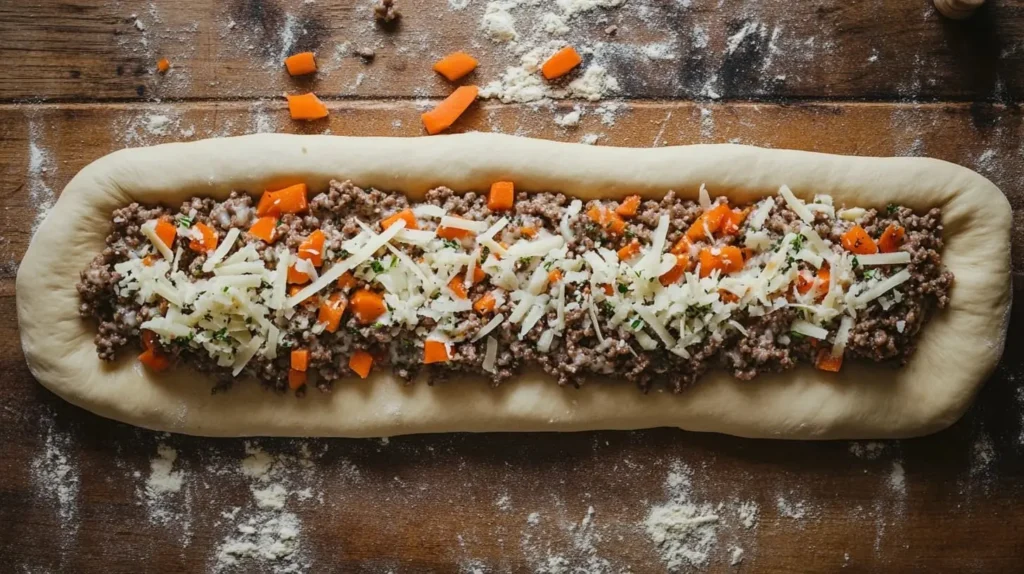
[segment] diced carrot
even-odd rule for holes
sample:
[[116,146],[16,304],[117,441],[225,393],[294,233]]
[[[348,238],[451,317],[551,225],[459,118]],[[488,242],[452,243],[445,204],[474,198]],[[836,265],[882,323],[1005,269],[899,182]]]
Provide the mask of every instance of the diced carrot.
[[306,384],[307,380],[307,373],[304,371],[299,371],[294,369],[290,369],[288,378],[289,388],[293,390],[297,390]]
[[538,231],[536,227],[532,226],[524,226],[520,228],[520,235],[521,235],[527,238],[531,238],[535,237]]
[[278,216],[284,213],[304,213],[308,208],[308,189],[305,183],[300,183],[275,191],[265,191],[257,207],[257,215],[261,217],[266,216]]
[[740,231],[740,226],[750,211],[747,209],[733,209],[725,215],[722,221],[721,228],[722,233],[726,235],[737,235]]
[[325,241],[325,234],[319,229],[312,232],[300,245],[298,252],[298,257],[309,261],[316,267],[321,267],[323,263],[323,253]]
[[622,217],[629,218],[635,216],[641,203],[641,199],[639,195],[630,195],[616,208],[615,212]]
[[455,81],[463,77],[473,71],[478,65],[478,61],[471,56],[463,52],[455,52],[444,57],[433,65],[433,69],[450,81]]
[[817,356],[815,366],[820,370],[831,372],[839,372],[841,368],[843,360],[843,356],[841,355],[837,357],[832,355],[831,349],[826,347],[819,350]]
[[620,261],[628,261],[639,253],[641,249],[641,246],[638,240],[634,239],[629,243],[618,250],[617,254]]
[[616,235],[622,234],[625,230],[625,221],[616,213],[599,204],[595,204],[588,209],[587,213],[591,220],[598,224],[605,230]]
[[152,349],[157,348],[158,337],[155,332],[147,329],[142,329],[140,335],[141,342],[144,349]]
[[366,289],[361,289],[354,294],[349,301],[354,315],[359,322],[364,325],[373,323],[379,317],[384,314],[387,310],[383,297],[377,293]]
[[349,368],[357,374],[363,379],[367,378],[371,370],[374,360],[373,356],[369,353],[363,350],[358,350],[353,353],[349,360]]
[[418,223],[414,214],[411,209],[405,209],[390,216],[382,221],[381,224],[383,230],[387,230],[392,225],[400,219],[405,221],[405,229],[418,229]]
[[443,239],[460,240],[467,237],[470,237],[473,233],[468,230],[459,228],[440,226],[436,232],[438,237]]
[[890,224],[883,233],[878,242],[879,251],[883,253],[889,253],[897,251],[902,243],[905,234],[905,230],[902,226],[898,226]]
[[689,254],[692,243],[688,237],[684,234],[671,249],[670,252],[675,255]]
[[290,285],[288,288],[288,297],[292,297],[298,294],[303,288],[301,285]]
[[352,288],[357,285],[357,281],[351,272],[345,272],[337,279],[336,285],[338,288],[347,290]]
[[553,269],[555,270],[550,271],[548,275],[548,282],[553,284],[558,282],[562,280],[563,276],[562,271],[558,269]]
[[142,264],[147,267],[152,266],[155,261],[156,260],[154,255],[153,254],[149,254],[142,258]]
[[301,285],[307,283],[311,280],[310,276],[304,272],[297,270],[294,264],[288,268],[287,275],[287,283],[292,284]]
[[318,316],[317,322],[325,325],[325,331],[332,333],[337,331],[348,303],[347,299],[340,293],[334,293],[319,305]]
[[448,286],[457,299],[467,299],[468,294],[464,285],[465,278],[462,274],[457,274],[449,282]]
[[551,80],[563,76],[580,64],[582,59],[576,50],[571,46],[567,46],[554,54],[543,64],[541,69],[542,73],[546,79]]
[[448,129],[468,108],[476,100],[479,89],[475,86],[463,86],[458,88],[443,101],[437,105],[434,109],[422,114],[421,118],[428,133],[434,135]]
[[611,296],[614,294],[614,290],[612,285],[610,284],[604,284],[603,286],[602,284],[602,289],[606,296]]
[[478,264],[474,269],[473,278],[472,282],[474,285],[486,279],[486,271],[485,273]]
[[203,223],[198,222],[192,227],[200,232],[202,240],[193,237],[190,242],[189,246],[191,250],[201,253],[210,253],[216,249],[218,241],[218,235],[215,230]]
[[724,289],[720,289],[718,292],[720,300],[725,303],[734,303],[739,301],[739,297],[733,293]]
[[160,58],[157,63],[157,69],[160,73],[164,73],[168,72],[171,66],[170,61],[166,58]]
[[176,227],[166,218],[162,218],[157,221],[155,228],[155,232],[157,236],[168,248],[173,250],[173,245],[177,232]]
[[861,226],[856,225],[841,236],[841,242],[844,248],[852,253],[860,255],[867,254],[873,254],[878,252],[878,248],[875,242]]
[[155,349],[149,348],[139,355],[138,358],[141,363],[150,370],[157,372],[163,371],[170,367],[170,361],[168,357]]
[[424,343],[424,364],[429,364],[449,361],[450,359],[447,348],[447,346],[444,342],[435,340],[426,340]]
[[481,314],[485,314],[493,312],[496,307],[496,300],[492,293],[487,293],[477,299],[473,306],[475,311]]
[[659,280],[663,286],[668,286],[677,282],[683,277],[689,265],[689,255],[676,255],[676,264],[667,272],[659,277]]
[[744,262],[742,253],[738,247],[732,246],[725,246],[720,248],[703,248],[700,252],[700,261],[701,267],[700,274],[701,278],[709,276],[715,270],[720,270],[723,275],[737,271],[743,268]]
[[273,244],[278,238],[277,230],[279,218],[271,216],[266,216],[258,219],[249,229],[250,234],[268,244]]
[[304,372],[307,371],[309,363],[310,353],[308,349],[296,349],[291,351],[290,356],[290,365],[291,369]]
[[[826,267],[822,267],[817,273],[818,285],[816,289],[816,296],[820,298],[827,294],[830,280],[830,270]],[[801,272],[797,278],[797,289],[799,293],[804,294],[808,293],[815,284],[813,279]]]
[[702,239],[712,239],[707,234],[713,234],[721,228],[724,219],[732,213],[728,204],[723,202],[700,215],[687,231],[686,237],[692,241],[696,241]]
[[313,52],[301,52],[285,58],[284,62],[289,75],[294,76],[304,75],[313,73],[317,71],[317,66]]
[[327,108],[319,98],[313,92],[301,95],[286,95],[290,114],[292,119],[310,121],[324,118],[328,116],[329,112]]
[[514,204],[514,183],[510,181],[499,181],[492,183],[488,199],[488,208],[492,211],[500,211],[512,209]]

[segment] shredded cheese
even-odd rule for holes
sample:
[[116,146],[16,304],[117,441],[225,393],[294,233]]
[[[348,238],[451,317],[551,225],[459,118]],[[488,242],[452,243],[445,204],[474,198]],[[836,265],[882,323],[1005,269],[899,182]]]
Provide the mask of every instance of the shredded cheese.
[[204,263],[202,268],[204,272],[211,272],[218,263],[229,253],[240,234],[240,229],[232,227],[227,233],[223,241],[221,241],[214,253],[210,255]]
[[881,253],[858,255],[857,259],[860,265],[867,266],[890,265],[902,265],[909,264],[912,259],[910,253],[905,251],[898,251],[889,253]]
[[787,185],[782,185],[779,190],[779,194],[783,197],[789,207],[800,219],[809,224],[813,223],[814,217],[813,213],[809,210],[802,200],[796,197]]

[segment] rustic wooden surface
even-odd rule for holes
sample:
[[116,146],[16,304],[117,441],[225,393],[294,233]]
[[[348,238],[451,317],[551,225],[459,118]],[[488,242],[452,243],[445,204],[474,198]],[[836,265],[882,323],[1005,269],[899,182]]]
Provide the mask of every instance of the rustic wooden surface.
[[[406,1],[406,18],[396,34],[382,34],[371,25],[365,2],[93,2],[79,1],[0,4],[0,300],[0,570],[19,572],[151,572],[216,570],[217,552],[238,522],[221,514],[240,506],[239,517],[254,515],[252,482],[237,471],[246,451],[243,441],[167,436],[99,419],[54,397],[31,378],[20,350],[15,312],[14,276],[38,216],[77,170],[104,153],[128,146],[266,131],[376,135],[418,135],[422,99],[443,96],[448,88],[426,66],[436,55],[469,45],[483,59],[478,81],[493,79],[509,58],[476,31],[481,2],[458,11],[442,0]],[[313,498],[290,496],[285,509],[301,521],[297,566],[312,572],[650,572],[667,567],[641,524],[651,508],[671,500],[668,477],[689,471],[691,501],[718,505],[722,521],[706,563],[684,571],[1019,572],[1024,559],[1024,389],[1024,358],[1016,350],[1024,341],[1023,234],[1014,232],[1013,270],[1018,285],[1006,356],[963,421],[931,438],[879,443],[754,441],[665,430],[544,435],[449,435],[367,440],[259,440],[272,454],[312,452],[311,466],[289,474],[292,491],[309,488]],[[860,2],[629,2],[606,15],[621,28],[614,39],[604,36],[605,23],[588,22],[583,39],[624,45],[609,58],[609,69],[620,78],[624,105],[607,126],[588,102],[581,126],[565,130],[551,120],[579,102],[539,106],[487,103],[471,111],[456,127],[574,141],[596,133],[599,145],[645,146],[729,142],[864,155],[926,155],[961,163],[991,178],[1008,194],[1018,223],[1024,219],[1024,143],[1017,95],[1023,87],[1024,4],[990,1],[975,19],[959,24],[939,20],[926,1]],[[316,48],[328,71],[309,82],[291,82],[277,67],[281,30],[292,22],[295,48]],[[330,120],[309,125],[292,124],[278,99],[280,93],[310,85],[332,102]],[[176,448],[183,487],[152,507],[144,490],[159,443]],[[333,55],[344,42],[375,47],[379,56],[372,65]],[[769,31],[725,55],[728,38],[752,21]],[[636,59],[637,45],[668,41],[676,60]],[[750,529],[740,525],[734,510],[740,502],[756,502],[760,518]],[[283,563],[251,560],[236,571],[280,571]],[[700,51],[689,44],[693,27],[705,28],[710,44]],[[163,55],[176,67],[164,78],[149,69]],[[712,77],[720,100],[709,99],[704,89]],[[730,565],[733,546],[744,549],[742,562]],[[780,30],[774,51],[764,40]]]

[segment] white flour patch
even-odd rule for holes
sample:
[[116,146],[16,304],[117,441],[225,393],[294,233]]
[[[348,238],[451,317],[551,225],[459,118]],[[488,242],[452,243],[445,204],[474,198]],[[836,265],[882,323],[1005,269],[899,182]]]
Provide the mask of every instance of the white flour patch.
[[807,514],[807,510],[803,501],[791,501],[780,495],[777,499],[776,504],[777,511],[782,518],[803,519]]
[[[185,526],[184,530],[187,534],[190,530],[190,513],[191,501],[187,494],[182,502],[180,494],[187,476],[185,471],[180,468],[175,469],[175,464],[178,458],[177,450],[165,444],[158,444],[156,456],[150,460],[150,471],[145,483],[136,493],[145,503],[151,521],[158,524],[167,524],[171,522]],[[186,544],[190,537],[186,535]]]
[[588,145],[596,145],[599,139],[602,137],[601,134],[592,133],[588,133],[581,138],[580,143]]
[[162,109],[133,113],[122,119],[116,120],[113,124],[114,137],[125,147],[147,146],[168,141],[186,139],[195,136],[195,127],[191,125],[185,126],[180,117],[180,113],[170,107]]
[[565,128],[574,127],[579,125],[582,115],[582,111],[577,107],[576,109],[563,115],[554,117],[556,125]]
[[58,430],[50,414],[45,414],[40,421],[45,430],[45,438],[42,450],[37,453],[30,464],[33,487],[36,497],[45,500],[47,504],[54,507],[60,520],[60,527],[65,537],[58,542],[63,549],[74,537],[79,529],[78,514],[78,498],[80,487],[80,473],[72,454],[75,445],[71,433]]
[[509,42],[517,39],[518,34],[515,28],[516,21],[510,11],[518,6],[518,2],[489,2],[486,6],[480,27],[493,42]]
[[508,494],[503,493],[496,499],[495,504],[498,509],[502,511],[507,512],[512,510],[512,505],[511,500]]
[[36,117],[28,116],[28,162],[26,174],[26,184],[31,206],[35,210],[36,216],[31,229],[33,234],[52,208],[56,199],[56,195],[47,180],[56,174],[56,167],[49,151],[45,146],[41,133],[42,129]]
[[702,107],[700,109],[700,135],[702,140],[709,140],[713,137],[715,128],[715,122],[712,110],[710,108]]
[[465,9],[469,5],[471,0],[448,0],[449,7],[453,10],[459,11]]
[[886,446],[884,443],[872,441],[870,442],[851,442],[849,446],[849,452],[858,458],[866,460],[876,460],[885,452]]
[[741,563],[743,559],[744,554],[744,550],[740,547],[736,546],[732,546],[730,549],[730,559],[729,563],[731,566],[735,566]]
[[[581,520],[563,521],[561,533],[567,538],[557,544],[551,538],[535,539],[541,534],[534,529],[541,521],[540,515],[535,512],[527,516],[527,530],[522,534],[521,547],[531,561],[531,570],[539,574],[573,574],[579,572],[585,572],[589,574],[602,574],[612,572],[611,563],[599,553],[598,546],[602,539],[596,520],[596,512],[593,506],[588,506]],[[561,507],[561,503],[557,501],[556,506]]]
[[619,114],[627,108],[626,104],[618,102],[606,102],[594,109],[594,113],[600,117],[601,123],[609,127],[615,125]]
[[756,502],[752,501],[745,501],[738,504],[737,512],[741,524],[748,530],[753,528],[758,524],[760,508]]
[[986,479],[990,478],[992,467],[996,459],[996,452],[992,440],[985,431],[980,431],[972,446],[971,458],[969,472],[972,477]]
[[894,461],[890,470],[887,481],[888,487],[893,494],[900,498],[906,498],[906,480],[904,467],[901,461]]
[[251,105],[250,110],[250,123],[248,133],[273,133],[277,131],[277,124],[276,119],[271,110],[271,105],[269,101],[265,100],[258,100]]

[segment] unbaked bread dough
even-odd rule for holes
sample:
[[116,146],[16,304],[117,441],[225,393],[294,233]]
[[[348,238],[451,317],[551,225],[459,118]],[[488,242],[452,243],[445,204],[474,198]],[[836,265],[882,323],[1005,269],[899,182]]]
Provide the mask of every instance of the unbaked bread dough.
[[[17,276],[17,302],[23,348],[31,371],[41,383],[70,402],[101,415],[151,429],[208,436],[381,436],[448,431],[567,431],[668,426],[744,436],[799,439],[908,437],[937,431],[956,421],[997,363],[1003,349],[1010,302],[1010,205],[996,186],[970,170],[934,159],[849,157],[732,145],[707,145],[642,149],[585,146],[491,134],[470,134],[420,138],[360,138],[271,134],[206,140],[119,151],[90,164],[70,182],[32,240]],[[557,190],[583,198],[618,197],[634,193],[658,198],[671,189],[694,199],[701,183],[739,203],[774,194],[783,182],[808,201],[815,193],[832,195],[841,204],[880,208],[893,201],[919,210],[941,207],[946,243],[944,262],[956,276],[950,306],[926,324],[912,360],[902,369],[850,361],[837,376],[806,367],[741,382],[723,371],[712,371],[683,395],[653,391],[645,395],[630,383],[597,381],[580,389],[562,388],[542,373],[530,372],[495,389],[482,380],[460,380],[438,385],[406,384],[382,370],[368,379],[339,381],[330,395],[314,391],[302,398],[271,393],[252,382],[239,383],[226,393],[211,394],[212,380],[181,365],[160,375],[147,372],[129,352],[112,364],[98,360],[93,341],[95,325],[78,317],[78,275],[103,248],[113,210],[133,202],[176,204],[194,195],[224,198],[234,189],[259,194],[265,187],[303,181],[319,192],[334,178],[420,197],[431,187],[446,185],[458,191],[485,190],[492,181],[510,179],[526,191]]]

